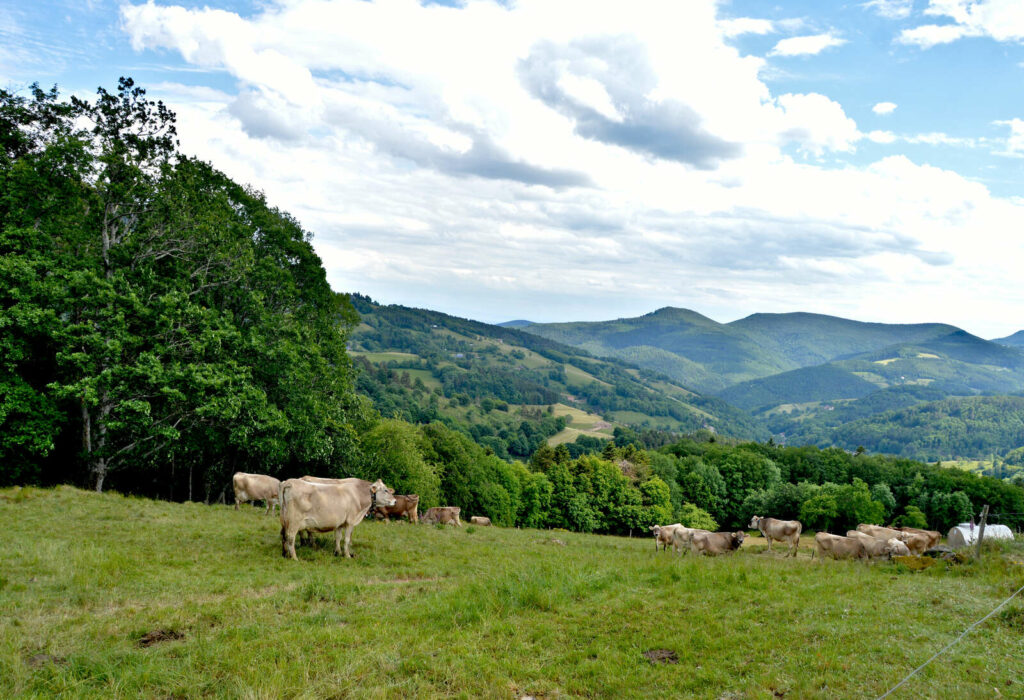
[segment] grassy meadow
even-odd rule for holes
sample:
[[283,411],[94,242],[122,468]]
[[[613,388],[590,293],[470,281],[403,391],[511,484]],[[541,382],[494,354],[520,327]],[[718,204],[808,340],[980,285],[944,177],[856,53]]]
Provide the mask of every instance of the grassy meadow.
[[[0,490],[0,520],[5,536],[0,584],[0,686],[8,697],[226,697],[259,698],[521,697],[876,698],[1024,583],[1024,549],[1019,544],[991,548],[981,561],[912,571],[897,563],[811,562],[808,538],[795,561],[764,552],[764,539],[750,537],[737,554],[714,559],[655,554],[652,538],[619,538],[552,531],[438,527],[365,522],[353,533],[354,560],[335,558],[325,536],[316,548],[299,548],[299,563],[281,558],[278,520],[256,508],[161,502],[61,488]],[[1024,697],[1024,601],[1018,598],[894,694],[898,698]],[[678,663],[652,663],[643,654],[651,649],[675,653]]]

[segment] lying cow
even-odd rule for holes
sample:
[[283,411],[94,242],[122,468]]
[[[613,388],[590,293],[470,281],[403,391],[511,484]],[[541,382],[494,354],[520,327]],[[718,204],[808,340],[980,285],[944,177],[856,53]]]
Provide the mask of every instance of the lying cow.
[[279,491],[281,482],[276,478],[266,475],[238,472],[233,475],[232,481],[235,498],[235,509],[238,510],[240,503],[260,500],[265,501],[267,508],[264,514],[269,514],[274,506],[279,506]]
[[754,515],[747,528],[758,529],[768,542],[768,549],[770,553],[773,540],[787,543],[791,547],[786,555],[796,557],[803,525],[798,521],[788,521]]
[[461,527],[460,517],[461,507],[432,507],[425,512],[420,519],[423,523],[430,524],[451,524],[457,527]]
[[712,534],[709,531],[696,528],[689,528],[681,525],[674,528],[672,532],[672,541],[674,549],[680,554],[684,554],[690,550],[693,536],[698,533]]
[[862,541],[858,538],[840,536],[822,532],[815,534],[815,548],[812,552],[812,560],[816,553],[821,559],[828,555],[835,559],[846,558],[862,559],[867,555]]
[[907,545],[903,542],[895,538],[891,538],[888,542],[891,548],[890,555],[891,557],[900,556],[909,556],[911,553]]
[[470,523],[475,525],[486,526],[491,526],[491,521],[489,517],[483,516],[472,516],[470,519]]
[[908,527],[900,527],[899,530],[912,535],[922,535],[928,538],[926,550],[934,547],[940,543],[942,535],[937,531],[931,531],[923,529]]
[[378,505],[375,509],[375,515],[384,517],[385,522],[389,522],[391,516],[399,518],[404,515],[412,523],[418,523],[418,507],[419,497],[416,493],[407,495],[395,495],[395,504],[391,506]]
[[857,530],[867,534],[878,539],[885,540],[895,538],[905,543],[912,554],[919,555],[928,549],[931,536],[927,534],[922,534],[914,532],[907,532],[875,525],[865,524],[859,524]]
[[695,554],[705,554],[714,556],[736,550],[741,546],[745,536],[745,531],[735,532],[697,532],[693,534],[690,540],[691,551]]
[[673,541],[673,532],[677,529],[683,527],[680,523],[669,525],[652,525],[649,530],[653,533],[655,540],[655,550],[658,551],[659,543],[662,547],[662,551],[665,551],[670,544],[675,548]]
[[300,531],[321,532],[335,532],[335,556],[342,553],[341,542],[344,531],[344,555],[351,558],[350,545],[352,531],[363,519],[369,510],[378,504],[393,505],[395,501],[394,496],[380,479],[373,483],[359,479],[339,480],[347,483],[323,483],[302,479],[289,479],[280,486],[282,555],[287,558],[298,559],[295,550],[295,537]]
[[891,538],[887,540],[876,538],[856,530],[851,530],[846,533],[847,538],[854,538],[859,539],[862,543],[864,548],[865,556],[869,558],[873,558],[892,557],[894,548],[892,543],[896,542],[900,544],[903,550],[907,549],[906,545],[896,538]]

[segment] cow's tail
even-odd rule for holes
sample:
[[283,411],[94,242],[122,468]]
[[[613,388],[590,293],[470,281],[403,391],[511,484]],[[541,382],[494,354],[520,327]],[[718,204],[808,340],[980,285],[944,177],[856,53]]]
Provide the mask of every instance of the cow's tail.
[[280,484],[278,491],[278,504],[280,509],[280,513],[283,523],[287,502],[291,495],[292,484],[291,484],[286,481]]

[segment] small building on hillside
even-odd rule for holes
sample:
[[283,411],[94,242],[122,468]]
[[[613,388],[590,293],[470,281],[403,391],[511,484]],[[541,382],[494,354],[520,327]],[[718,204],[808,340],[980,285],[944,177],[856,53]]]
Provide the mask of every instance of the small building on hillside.
[[[957,548],[976,544],[979,533],[980,527],[971,523],[962,523],[950,529],[947,538],[947,542],[950,547]],[[987,524],[985,530],[985,540],[992,539],[1004,539],[1013,540],[1014,536],[1009,527],[999,524]]]

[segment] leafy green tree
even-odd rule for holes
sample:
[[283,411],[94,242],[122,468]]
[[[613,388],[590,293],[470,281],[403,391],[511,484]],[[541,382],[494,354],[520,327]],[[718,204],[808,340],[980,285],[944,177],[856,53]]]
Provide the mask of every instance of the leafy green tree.
[[927,529],[928,523],[926,516],[918,507],[909,504],[905,509],[905,513],[897,517],[894,523],[895,527],[910,527],[923,529]]
[[676,520],[687,527],[703,529],[711,531],[718,531],[718,523],[712,518],[710,514],[691,503],[685,503],[682,507],[676,514]]
[[800,520],[808,530],[827,531],[838,516],[839,512],[835,497],[830,493],[821,492],[813,496],[802,504],[800,512]]

